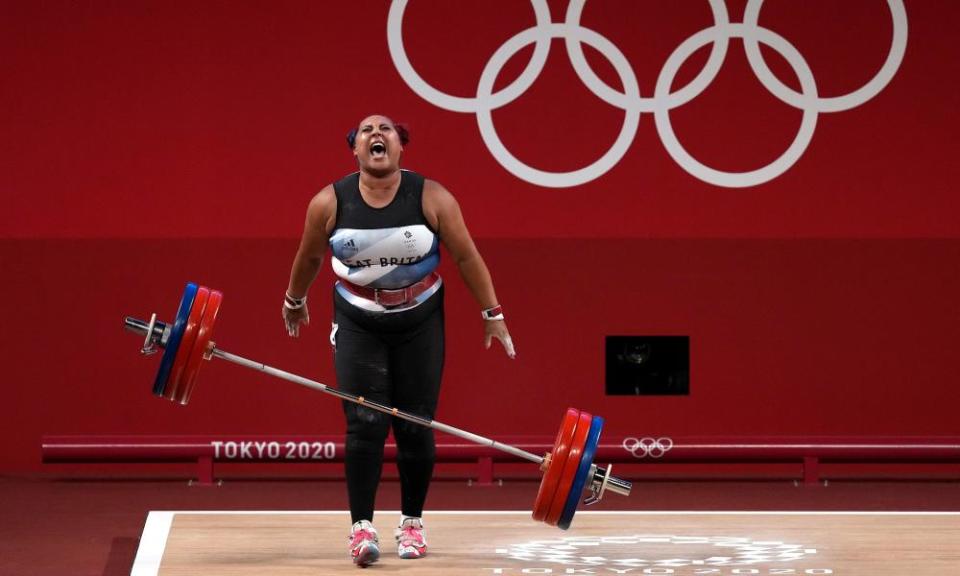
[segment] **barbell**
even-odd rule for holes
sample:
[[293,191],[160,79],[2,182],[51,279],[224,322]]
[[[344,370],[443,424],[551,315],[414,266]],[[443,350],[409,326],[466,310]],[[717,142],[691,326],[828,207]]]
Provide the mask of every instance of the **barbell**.
[[223,299],[223,293],[192,283],[187,283],[172,324],[159,321],[154,313],[148,322],[127,316],[124,322],[126,328],[145,336],[141,351],[145,356],[163,350],[152,390],[155,395],[183,405],[188,404],[197,384],[197,376],[203,361],[218,358],[334,396],[341,399],[482,445],[491,447],[538,464],[543,475],[534,504],[533,519],[567,530],[585,489],[591,492],[584,502],[589,505],[599,501],[607,490],[626,496],[630,494],[632,483],[612,476],[612,464],[604,468],[593,463],[604,422],[604,418],[573,408],[567,408],[551,451],[542,456],[433,420],[422,417],[332,388],[324,384],[238,356],[217,348],[212,339],[214,325]]

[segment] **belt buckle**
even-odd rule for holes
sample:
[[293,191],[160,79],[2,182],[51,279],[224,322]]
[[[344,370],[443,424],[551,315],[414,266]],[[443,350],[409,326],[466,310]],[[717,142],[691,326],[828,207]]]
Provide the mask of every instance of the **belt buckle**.
[[402,293],[405,291],[402,289],[397,290],[387,289],[374,289],[374,300],[376,304],[386,307],[396,306],[401,305],[406,303],[405,299],[399,302],[385,302],[381,301],[381,293],[388,295],[393,295],[399,292]]

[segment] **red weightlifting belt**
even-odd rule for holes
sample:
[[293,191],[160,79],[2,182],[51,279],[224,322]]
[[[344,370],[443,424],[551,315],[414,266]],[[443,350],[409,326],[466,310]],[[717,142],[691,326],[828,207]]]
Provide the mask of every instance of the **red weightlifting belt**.
[[421,280],[407,287],[396,289],[379,289],[357,285],[341,279],[340,284],[348,291],[353,294],[364,298],[386,307],[402,306],[411,302],[418,296],[432,287],[441,279],[438,273],[432,272]]

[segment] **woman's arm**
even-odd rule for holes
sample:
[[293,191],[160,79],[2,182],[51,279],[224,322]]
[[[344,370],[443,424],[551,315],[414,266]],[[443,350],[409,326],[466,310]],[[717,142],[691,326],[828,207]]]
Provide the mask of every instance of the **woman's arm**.
[[[309,313],[306,304],[306,296],[312,283],[316,277],[323,262],[329,239],[329,234],[335,224],[336,212],[336,197],[332,186],[327,186],[316,195],[309,203],[301,242],[292,264],[286,295],[289,297],[283,307],[282,313],[288,334],[295,337],[299,335],[300,324],[309,325]],[[290,307],[289,298],[303,300],[303,307]]]
[[[463,280],[482,310],[489,310],[499,306],[490,273],[467,228],[457,201],[452,194],[436,181],[425,180],[423,195],[424,213],[432,227],[438,232],[441,240],[456,264]],[[509,356],[515,358],[515,350],[503,318],[495,320],[484,320],[485,332],[484,345],[489,348],[493,337],[500,340]]]

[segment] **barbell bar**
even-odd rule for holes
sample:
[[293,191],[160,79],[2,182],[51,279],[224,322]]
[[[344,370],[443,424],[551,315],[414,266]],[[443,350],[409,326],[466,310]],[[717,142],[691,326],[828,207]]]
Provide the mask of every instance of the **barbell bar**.
[[534,505],[533,518],[564,529],[569,527],[583,489],[590,489],[590,495],[584,502],[589,505],[599,501],[607,490],[628,497],[633,484],[612,475],[612,465],[601,467],[592,462],[604,420],[571,407],[566,412],[552,450],[543,456],[434,420],[425,418],[348,393],[322,383],[219,349],[211,339],[213,327],[222,301],[222,293],[188,282],[173,323],[158,322],[154,313],[149,322],[128,316],[123,322],[127,329],[144,337],[141,352],[148,355],[163,349],[163,356],[152,388],[154,395],[185,405],[189,402],[202,361],[218,358],[399,418],[481,445],[493,448],[540,465],[543,476]]

